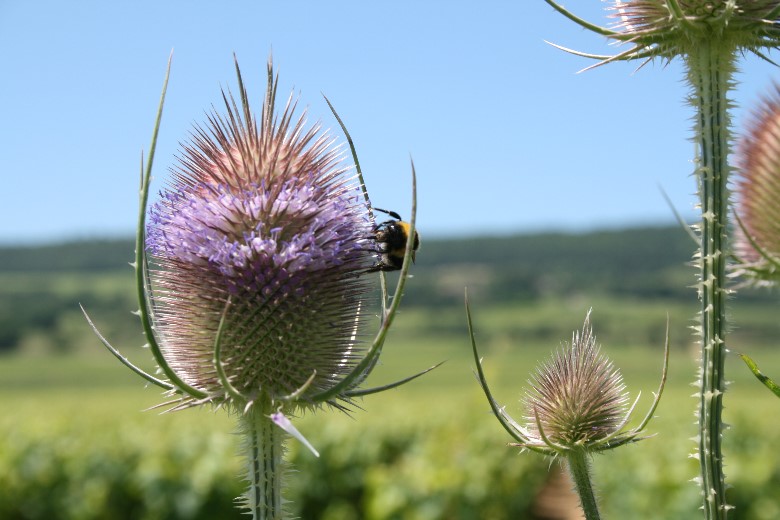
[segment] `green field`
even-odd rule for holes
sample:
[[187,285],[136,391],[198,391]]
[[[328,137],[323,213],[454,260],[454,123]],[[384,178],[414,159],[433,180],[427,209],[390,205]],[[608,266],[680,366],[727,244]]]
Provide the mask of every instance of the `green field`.
[[[557,465],[507,446],[511,440],[493,417],[475,378],[463,303],[464,288],[469,288],[476,337],[495,396],[517,418],[521,418],[520,399],[535,366],[580,328],[588,309],[601,347],[622,372],[631,397],[642,394],[633,424],[637,424],[649,406],[660,376],[666,321],[670,322],[671,360],[668,385],[649,431],[654,437],[595,458],[596,484],[605,518],[699,518],[694,451],[697,342],[690,329],[698,310],[691,268],[686,266],[692,246],[678,230],[664,228],[568,236],[558,234],[471,241],[426,241],[380,361],[366,385],[386,384],[445,360],[441,367],[406,386],[358,401],[351,416],[328,410],[296,419],[295,423],[321,453],[318,459],[291,440],[288,454],[293,467],[286,494],[292,514],[304,519],[442,519],[473,520],[532,519],[536,499]],[[136,317],[132,270],[123,265],[133,251],[131,242],[120,241],[0,249],[0,462],[0,519],[184,519],[243,518],[233,501],[243,491],[242,468],[234,420],[223,411],[193,410],[171,413],[148,409],[165,401],[158,389],[147,387],[110,355],[92,334],[77,306],[82,303],[105,335],[127,356],[148,370],[154,370]],[[725,420],[732,425],[723,437],[730,502],[737,507],[729,519],[780,519],[779,401],[755,380],[734,354],[727,359],[727,376],[732,382],[725,398]],[[780,325],[777,294],[744,290],[731,299],[732,332],[729,347],[752,355],[766,373],[780,380]]]
[[[0,396],[4,404],[0,432],[5,440],[0,451],[0,518],[240,518],[231,501],[241,490],[238,444],[232,421],[223,411],[195,410],[165,414],[144,410],[163,401],[159,391],[143,386],[93,339],[75,355],[22,355],[0,359]],[[510,440],[493,418],[477,384],[463,314],[458,310],[411,309],[403,311],[368,384],[382,384],[442,361],[447,362],[429,375],[396,390],[364,399],[351,418],[332,410],[299,419],[297,425],[323,454],[318,460],[291,441],[289,454],[297,471],[291,475],[288,493],[292,510],[303,518],[474,518],[524,518],[548,474],[548,462],[505,445]],[[662,339],[649,346],[647,337],[663,337],[667,310],[674,317],[671,361],[668,388],[649,431],[657,436],[596,458],[597,483],[606,518],[694,518],[698,507],[698,489],[690,480],[697,474],[697,463],[687,456],[693,452],[695,357],[686,306],[602,301],[594,303],[593,325],[605,351],[622,371],[632,397],[642,392],[637,421],[648,407],[661,372]],[[726,397],[726,420],[733,425],[726,435],[727,472],[738,512],[732,518],[775,519],[780,513],[780,464],[776,463],[778,401],[756,382],[735,355],[727,363],[732,386]],[[587,307],[582,302],[547,302],[531,305],[474,308],[475,327],[488,378],[494,384],[495,396],[519,417],[519,400],[533,367],[579,327]],[[780,374],[780,351],[762,349],[751,352],[766,370]],[[149,368],[149,352],[128,346],[126,353]],[[569,331],[553,341],[540,340],[559,328]]]

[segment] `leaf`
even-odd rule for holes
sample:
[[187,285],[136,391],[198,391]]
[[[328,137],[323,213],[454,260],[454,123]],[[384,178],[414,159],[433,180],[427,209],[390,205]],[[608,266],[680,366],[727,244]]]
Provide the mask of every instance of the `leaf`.
[[756,363],[748,356],[744,354],[738,354],[750,369],[759,381],[771,391],[778,397],[780,397],[780,387],[771,379],[763,374],[759,369]]

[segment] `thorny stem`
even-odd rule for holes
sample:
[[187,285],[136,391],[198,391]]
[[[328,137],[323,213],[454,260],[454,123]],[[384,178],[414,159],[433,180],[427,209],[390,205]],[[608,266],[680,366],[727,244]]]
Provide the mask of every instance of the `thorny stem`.
[[703,40],[688,56],[689,80],[693,88],[692,101],[698,110],[695,128],[698,152],[698,174],[702,219],[700,233],[701,245],[699,263],[700,270],[699,291],[701,303],[701,381],[699,411],[699,454],[705,519],[725,519],[729,508],[726,503],[721,442],[724,375],[726,321],[725,308],[727,292],[725,286],[726,243],[728,208],[727,184],[729,171],[728,158],[730,136],[727,92],[732,85],[732,76],[734,69],[734,51],[710,40]]
[[567,452],[566,456],[568,467],[575,485],[575,487],[580,498],[581,504],[586,520],[600,520],[597,503],[591,480],[590,471],[586,452],[582,450],[572,450]]
[[251,512],[253,520],[280,520],[285,518],[281,495],[283,471],[283,442],[285,434],[283,430],[274,424],[265,412],[271,410],[262,410],[258,405],[241,416],[242,425],[242,432],[245,438],[246,458],[249,486],[246,496],[246,505]]

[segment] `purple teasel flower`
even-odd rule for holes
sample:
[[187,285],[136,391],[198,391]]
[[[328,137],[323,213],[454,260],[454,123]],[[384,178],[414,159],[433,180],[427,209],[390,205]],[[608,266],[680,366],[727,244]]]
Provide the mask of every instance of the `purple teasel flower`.
[[[289,419],[297,413],[328,406],[347,411],[355,398],[402,385],[435,367],[388,385],[372,388],[359,388],[374,367],[402,296],[415,243],[409,240],[393,299],[388,298],[384,272],[380,272],[382,295],[379,330],[372,340],[366,332],[375,292],[370,273],[384,252],[377,239],[374,216],[351,139],[342,122],[329,103],[346,136],[355,162],[356,176],[341,164],[341,147],[319,124],[306,128],[305,114],[294,120],[296,102],[291,96],[280,115],[276,114],[277,79],[269,59],[267,90],[259,122],[251,111],[238,64],[239,101],[224,91],[225,115],[212,112],[205,127],[196,126],[182,152],[170,183],[146,215],[151,169],[165,94],[164,88],[147,165],[142,174],[141,198],[135,262],[139,312],[149,345],[164,379],[158,378],[139,369],[117,351],[86,318],[104,345],[129,368],[167,392],[171,411],[206,404],[223,407],[239,416],[247,457],[249,489],[243,501],[255,518],[278,518],[284,514],[281,500],[283,430],[317,453]],[[412,217],[407,225],[414,234],[416,206],[415,173],[412,165]]]

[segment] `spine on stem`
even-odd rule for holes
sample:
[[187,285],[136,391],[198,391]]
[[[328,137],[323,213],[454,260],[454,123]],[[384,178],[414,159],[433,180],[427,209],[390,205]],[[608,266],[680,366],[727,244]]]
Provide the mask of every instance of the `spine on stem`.
[[689,79],[693,88],[692,103],[698,110],[695,127],[697,143],[699,192],[702,218],[699,231],[701,243],[698,259],[700,271],[698,288],[701,305],[700,322],[701,343],[701,375],[698,413],[700,430],[698,451],[701,473],[701,485],[704,496],[705,519],[725,519],[729,508],[726,503],[721,444],[723,425],[722,421],[723,393],[725,389],[724,366],[726,352],[725,339],[727,330],[726,315],[726,267],[727,252],[728,186],[730,137],[728,92],[731,87],[734,68],[733,49],[719,47],[717,43],[707,40],[696,46],[689,55]]

